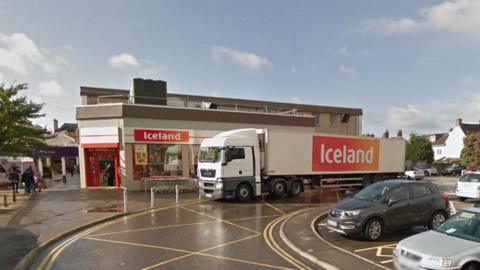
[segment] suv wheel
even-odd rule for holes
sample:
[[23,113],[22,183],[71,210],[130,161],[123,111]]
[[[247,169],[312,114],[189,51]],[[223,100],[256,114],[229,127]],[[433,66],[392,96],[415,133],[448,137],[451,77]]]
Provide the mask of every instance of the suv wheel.
[[242,202],[244,202],[250,200],[252,195],[252,191],[250,185],[246,184],[247,183],[243,183],[239,185],[236,190],[236,199]]
[[384,228],[383,224],[381,220],[377,218],[371,218],[367,223],[364,229],[364,238],[369,241],[375,241],[379,239],[382,235],[384,230]]
[[445,213],[441,211],[436,211],[431,217],[429,221],[428,226],[429,229],[433,229],[437,227],[437,226],[441,224],[445,221],[447,217]]

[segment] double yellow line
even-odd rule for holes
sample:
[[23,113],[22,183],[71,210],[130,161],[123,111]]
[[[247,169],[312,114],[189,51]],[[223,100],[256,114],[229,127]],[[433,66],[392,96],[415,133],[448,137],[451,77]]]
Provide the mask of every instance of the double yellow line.
[[298,269],[306,269],[311,270],[311,268],[307,266],[306,265],[289,254],[278,245],[274,238],[273,233],[274,229],[278,224],[290,216],[286,214],[275,219],[268,224],[265,228],[263,232],[263,236],[265,241],[270,248],[271,249],[281,257],[294,266]]

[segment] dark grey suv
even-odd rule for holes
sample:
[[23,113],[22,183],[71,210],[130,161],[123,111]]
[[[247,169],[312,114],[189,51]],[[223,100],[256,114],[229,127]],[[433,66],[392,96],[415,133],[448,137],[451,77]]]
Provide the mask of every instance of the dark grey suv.
[[421,181],[393,180],[387,180],[370,185],[351,197],[338,202],[330,209],[328,214],[327,225],[330,230],[346,235],[359,235],[368,240],[373,241],[379,239],[384,232],[393,231],[410,228],[414,226],[427,226],[431,229],[443,222],[449,216],[449,204],[448,197],[444,193],[440,191],[439,187],[429,182]]

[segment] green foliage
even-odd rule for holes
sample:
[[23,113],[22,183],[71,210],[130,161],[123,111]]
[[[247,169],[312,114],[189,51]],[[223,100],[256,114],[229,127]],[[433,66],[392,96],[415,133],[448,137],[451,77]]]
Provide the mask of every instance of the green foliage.
[[408,142],[407,141],[406,158],[408,160],[412,160],[415,165],[415,161],[424,160],[429,163],[433,163],[434,154],[432,146],[430,141],[425,137],[412,134]]
[[40,146],[44,146],[44,133],[43,129],[32,124],[31,119],[38,118],[44,116],[40,112],[44,104],[38,104],[29,100],[24,96],[19,95],[19,92],[27,89],[27,84],[20,84],[7,87],[0,85],[0,156],[16,156],[26,154],[31,154],[34,148]]
[[480,164],[480,132],[475,132],[477,133],[472,133],[468,134],[464,140],[464,147],[461,153],[460,162],[461,166],[479,166]]

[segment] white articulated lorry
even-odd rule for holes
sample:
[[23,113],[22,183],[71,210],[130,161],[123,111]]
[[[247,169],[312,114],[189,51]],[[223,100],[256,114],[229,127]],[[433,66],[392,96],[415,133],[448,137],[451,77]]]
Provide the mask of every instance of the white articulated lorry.
[[349,136],[315,133],[304,131],[273,129],[252,129],[233,130],[221,133],[212,138],[205,139],[201,144],[198,163],[199,189],[201,197],[216,198],[235,198],[241,201],[245,201],[265,193],[272,193],[277,196],[288,195],[297,196],[303,191],[305,179],[315,184],[321,184],[327,179],[331,181],[353,180],[357,179],[360,185],[367,185],[375,181],[395,176],[404,171],[405,157],[405,141],[400,138],[385,139],[369,137]]

